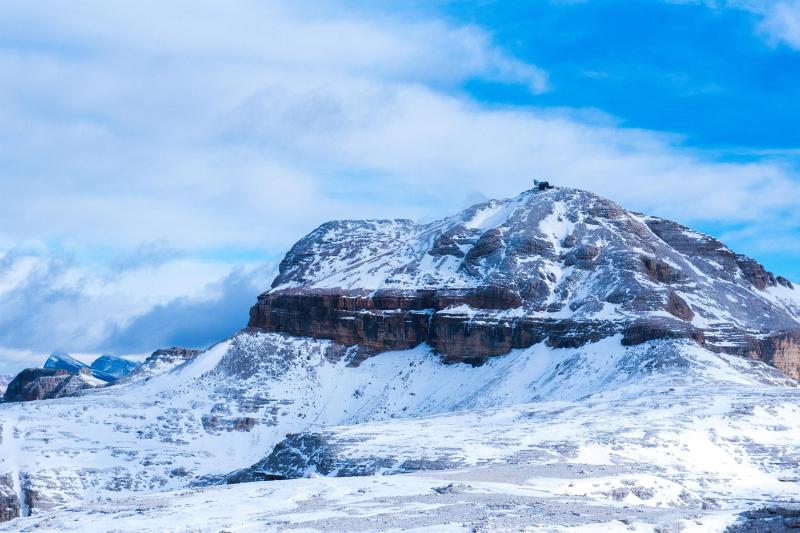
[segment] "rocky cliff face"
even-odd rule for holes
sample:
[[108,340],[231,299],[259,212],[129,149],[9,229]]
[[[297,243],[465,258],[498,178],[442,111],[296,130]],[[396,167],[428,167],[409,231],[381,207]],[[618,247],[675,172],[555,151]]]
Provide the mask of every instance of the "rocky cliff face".
[[551,347],[576,347],[619,333],[629,346],[659,338],[689,338],[709,348],[765,361],[800,379],[800,292],[786,279],[769,273],[756,261],[733,252],[717,240],[667,220],[629,212],[608,200],[584,191],[560,188],[547,191],[528,191],[512,199],[483,203],[449,218],[420,226],[408,220],[344,221],[326,223],[297,243],[287,254],[271,290],[261,295],[251,311],[249,326],[294,335],[330,339],[347,346],[358,345],[363,357],[370,353],[410,348],[426,342],[449,360],[473,362],[545,341]]
[[90,389],[106,384],[102,381],[97,379],[87,370],[83,369],[73,375],[62,369],[45,368],[39,369],[32,368],[23,370],[10,382],[3,398],[3,402],[23,402],[59,398],[73,395],[82,390]]
[[7,521],[19,517],[21,511],[19,498],[14,487],[13,479],[10,474],[0,475],[0,522]]

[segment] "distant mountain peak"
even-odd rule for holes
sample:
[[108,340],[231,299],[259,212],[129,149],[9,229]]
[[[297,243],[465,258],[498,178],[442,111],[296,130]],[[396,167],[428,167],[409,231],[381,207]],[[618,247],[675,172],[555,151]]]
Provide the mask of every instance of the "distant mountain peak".
[[66,370],[70,372],[77,372],[82,368],[86,368],[89,366],[64,352],[54,351],[47,359],[44,364],[43,368],[59,369]]
[[138,364],[114,356],[106,355],[101,356],[94,361],[91,366],[86,364],[63,352],[56,352],[52,353],[45,362],[43,368],[48,369],[52,369],[63,370],[71,374],[88,373],[100,380],[107,383],[112,382],[121,377],[126,375],[138,366]]
[[90,366],[93,371],[101,372],[114,377],[117,379],[128,375],[139,366],[139,363],[134,362],[120,357],[104,354],[95,359]]

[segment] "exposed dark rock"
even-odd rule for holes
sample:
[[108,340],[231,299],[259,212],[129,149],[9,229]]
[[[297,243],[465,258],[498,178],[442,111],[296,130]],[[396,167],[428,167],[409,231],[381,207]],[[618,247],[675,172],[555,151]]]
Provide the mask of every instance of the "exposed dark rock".
[[435,240],[432,248],[427,252],[431,255],[436,256],[443,256],[448,255],[463,259],[465,255],[460,246],[469,245],[474,245],[478,238],[480,232],[473,229],[468,229],[462,225],[458,225],[443,233]]
[[468,251],[462,264],[461,268],[471,274],[480,270],[480,263],[485,261],[492,262],[498,262],[506,248],[506,244],[502,229],[495,228],[487,231],[482,234],[474,246]]
[[648,217],[645,222],[649,229],[660,239],[676,251],[687,256],[701,257],[713,261],[724,273],[733,274],[738,270],[735,254],[716,238],[697,233],[684,226],[671,221],[654,217]]
[[688,322],[691,322],[695,315],[688,303],[673,291],[669,293],[667,303],[666,309],[670,314]]
[[[374,299],[361,297],[355,299],[316,293],[312,295],[263,295],[251,312],[251,326],[292,335],[332,339],[345,346],[359,345],[372,353],[413,348],[422,342],[427,343],[451,361],[504,354],[514,348],[526,348],[543,341],[554,347],[577,347],[619,333],[625,334],[628,339],[643,339],[638,342],[663,338],[703,338],[700,332],[677,321],[657,320],[646,322],[599,320],[578,321],[563,319],[529,318],[499,319],[487,316],[477,320],[465,320],[457,310],[451,313],[441,307],[454,300],[425,294],[420,301],[408,296],[393,302],[397,310],[379,309]],[[501,291],[493,297],[485,295],[484,303],[506,302]],[[418,309],[428,303],[432,309],[428,312]],[[454,301],[460,304],[465,300],[459,298]],[[360,304],[353,309],[354,299]]]
[[614,304],[620,304],[624,302],[628,299],[629,290],[625,288],[620,287],[613,290],[606,296],[605,301]]
[[649,278],[653,281],[665,284],[672,284],[682,281],[686,277],[681,273],[668,264],[655,258],[647,257],[643,257],[642,260],[645,270]]
[[230,431],[249,432],[254,428],[258,422],[254,417],[241,417],[229,418],[213,415],[207,415],[200,418],[204,429],[210,433],[219,433],[223,431],[232,432]]
[[726,529],[726,533],[787,533],[800,531],[800,504],[792,503],[778,504],[757,509],[750,510],[740,514],[736,522]]
[[373,475],[377,473],[407,473],[424,470],[440,470],[456,468],[460,464],[446,459],[416,460],[399,461],[391,457],[352,457],[343,451],[346,443],[330,440],[325,433],[308,432],[287,435],[285,439],[276,445],[268,456],[251,466],[225,475],[205,478],[198,481],[196,485],[223,484],[234,484],[261,481],[302,478],[314,474],[335,477],[349,477]]
[[14,488],[13,478],[10,474],[0,475],[0,522],[8,521],[19,517],[21,513],[20,502],[17,492]]
[[629,325],[623,333],[622,345],[638,345],[652,340],[667,339],[691,339],[702,345],[705,344],[705,337],[704,332],[683,321],[655,318],[638,320]]
[[563,239],[561,245],[564,248],[570,248],[574,247],[577,243],[578,241],[577,237],[573,234],[570,234]]
[[800,374],[800,332],[794,331],[792,332],[780,332],[764,337],[749,336],[744,339],[743,346],[739,347],[736,353],[751,359],[763,361],[777,368],[788,375],[797,378]]
[[587,206],[587,212],[590,217],[609,219],[619,219],[624,217],[628,214],[625,210],[615,203],[607,199],[595,196],[594,201],[591,205]]
[[48,397],[65,381],[71,376],[67,371],[63,370],[48,368],[30,368],[22,371],[9,383],[3,399],[6,402],[32,401],[44,399]]
[[88,369],[84,369],[77,374],[72,374],[62,381],[51,393],[46,395],[43,399],[51,399],[72,396],[76,394],[80,391],[97,388],[98,384],[93,378],[92,374]]
[[568,253],[565,257],[565,266],[574,266],[587,269],[592,267],[600,253],[599,247],[589,244],[585,244],[577,247]]
[[471,487],[468,485],[457,483],[451,483],[447,485],[439,487],[434,487],[432,490],[438,494],[442,495],[447,494],[459,494],[465,492]]
[[555,251],[553,245],[550,241],[534,235],[526,234],[512,235],[507,243],[508,253],[515,256],[523,258],[531,256],[543,256],[550,257],[554,255]]
[[133,380],[146,379],[167,372],[180,365],[196,357],[202,350],[187,349],[180,347],[171,347],[173,348],[159,349],[154,352],[140,365],[124,378],[127,381]]
[[87,368],[73,375],[62,369],[43,368],[45,369],[26,369],[19,373],[9,385],[2,401],[7,402],[31,401],[58,398],[74,395],[80,391],[94,388],[104,383],[95,379]]
[[775,276],[771,273],[765,270],[763,266],[756,261],[748,257],[736,254],[736,262],[741,270],[744,277],[758,290],[763,290],[771,286],[775,286],[777,283]]

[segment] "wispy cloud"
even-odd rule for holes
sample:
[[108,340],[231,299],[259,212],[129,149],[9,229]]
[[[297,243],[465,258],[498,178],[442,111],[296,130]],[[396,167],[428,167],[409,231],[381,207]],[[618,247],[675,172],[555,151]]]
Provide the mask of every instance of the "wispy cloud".
[[206,347],[229,336],[244,327],[248,321],[248,310],[254,302],[254,296],[268,284],[274,272],[269,266],[247,271],[238,269],[221,280],[205,287],[206,294],[199,297],[180,297],[156,306],[133,318],[123,325],[115,327],[108,337],[102,341],[103,349],[118,352],[132,351],[137,352],[151,350],[153,346],[171,346]]
[[[148,352],[167,343],[201,346],[207,344],[209,337],[224,332],[223,337],[244,326],[247,321],[247,312],[256,295],[271,281],[271,266],[244,265],[233,270],[226,264],[183,259],[129,264],[122,271],[80,264],[70,255],[38,256],[12,249],[0,258],[0,363],[16,352],[18,359],[29,353],[35,362],[53,350],[87,353],[110,352],[121,355]],[[192,320],[188,319],[187,310],[194,310],[199,314]]]
[[110,266],[113,273],[118,274],[133,270],[144,268],[156,268],[164,264],[185,256],[185,254],[179,250],[172,247],[164,240],[157,240],[148,242],[142,243],[132,251],[121,255],[111,261]]
[[735,9],[747,11],[756,15],[758,19],[755,27],[758,32],[774,45],[783,44],[795,49],[800,49],[800,0],[670,0],[676,3],[702,4],[715,9]]
[[800,49],[800,1],[796,0],[780,1],[768,1],[752,2],[750,8],[763,16],[759,28],[775,41],[784,43],[796,49]]

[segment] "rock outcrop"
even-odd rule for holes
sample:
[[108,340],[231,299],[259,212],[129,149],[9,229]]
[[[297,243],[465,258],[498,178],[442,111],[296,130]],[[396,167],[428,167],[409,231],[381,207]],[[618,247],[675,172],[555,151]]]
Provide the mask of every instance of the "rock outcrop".
[[372,456],[352,458],[343,453],[343,447],[328,435],[320,433],[310,432],[289,435],[275,447],[267,457],[251,466],[226,475],[202,478],[196,485],[233,484],[284,479],[295,479],[315,475],[338,477],[368,476],[383,473],[399,474],[425,470],[443,470],[464,467],[463,463],[444,457],[438,457],[434,459],[423,459],[398,461],[392,457],[380,456]]
[[21,512],[19,497],[14,487],[13,478],[10,474],[0,475],[0,523],[11,520],[20,516]]
[[560,188],[546,191],[527,191],[516,198],[479,204],[453,217],[420,226],[408,220],[344,221],[326,223],[293,246],[282,262],[271,290],[261,295],[250,313],[249,327],[329,340],[373,352],[407,349],[425,342],[449,360],[479,363],[487,357],[544,342],[553,347],[575,347],[617,334],[629,345],[662,338],[690,338],[713,349],[766,361],[793,377],[800,378],[800,353],[794,340],[800,330],[800,293],[787,279],[771,274],[755,261],[731,251],[719,241],[670,221],[628,212],[612,202],[584,191]]
[[29,368],[22,371],[10,382],[6,390],[4,397],[4,402],[30,401],[44,399],[50,394],[64,381],[71,375],[66,370]]
[[735,523],[726,528],[725,533],[792,533],[800,530],[800,505],[796,503],[786,503],[782,505],[775,504],[745,511],[739,515]]
[[189,349],[180,347],[171,347],[173,348],[159,349],[154,352],[140,365],[139,365],[125,377],[124,381],[132,381],[146,379],[167,372],[180,365],[195,358],[202,350]]
[[106,384],[97,379],[86,369],[81,369],[77,374],[71,374],[67,371],[62,369],[44,368],[39,369],[31,368],[22,371],[10,382],[3,398],[3,402],[23,402],[58,398],[73,395],[80,391],[94,388]]

